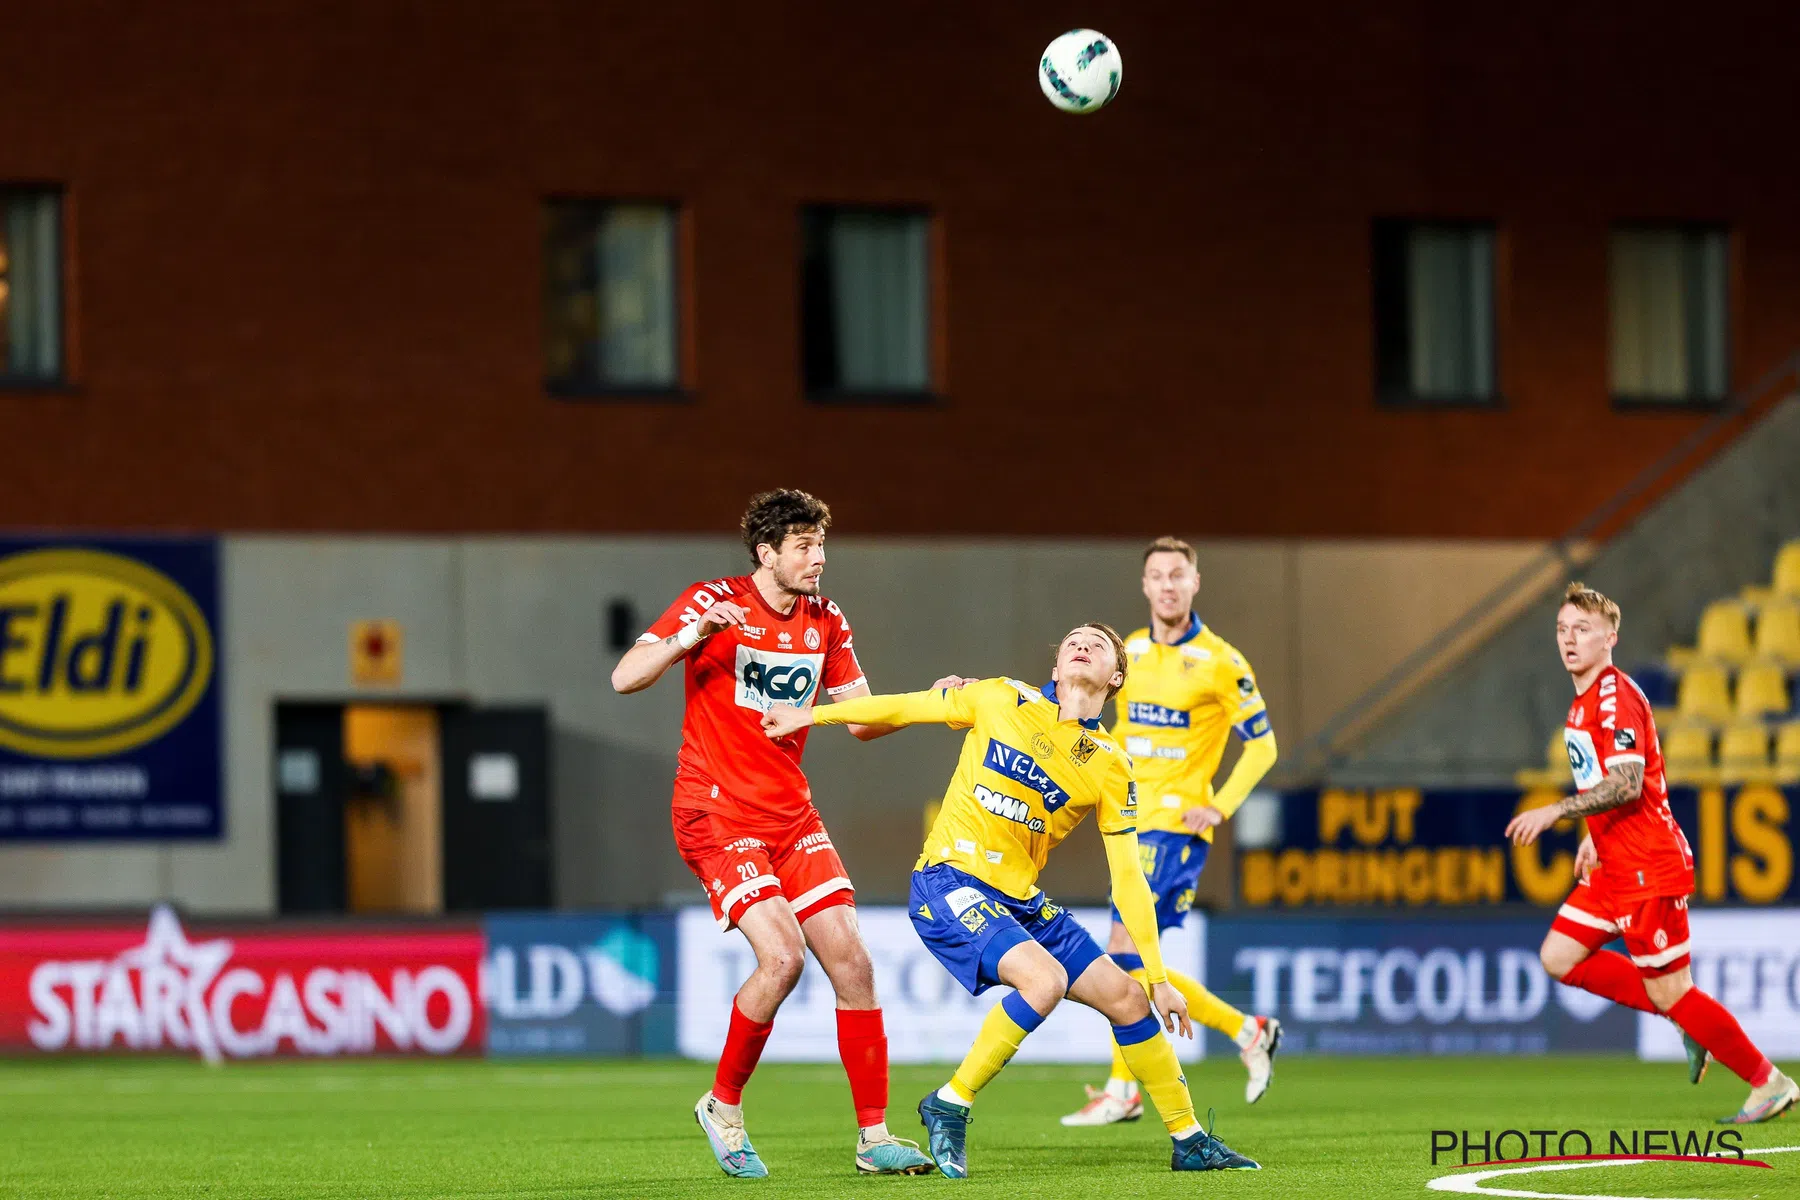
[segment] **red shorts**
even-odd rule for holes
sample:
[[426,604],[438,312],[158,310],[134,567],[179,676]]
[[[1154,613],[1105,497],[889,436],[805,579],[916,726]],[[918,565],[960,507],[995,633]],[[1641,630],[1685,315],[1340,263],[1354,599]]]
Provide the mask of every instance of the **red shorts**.
[[1641,975],[1648,978],[1664,976],[1690,966],[1691,959],[1687,896],[1663,896],[1622,903],[1615,900],[1598,876],[1579,883],[1559,910],[1551,929],[1571,937],[1593,951],[1622,935],[1628,954]]
[[833,905],[854,904],[854,888],[816,809],[809,806],[793,824],[775,835],[765,828],[750,836],[726,814],[706,810],[677,808],[671,810],[677,850],[700,881],[722,930],[733,928],[748,907],[778,895],[785,897],[800,922]]

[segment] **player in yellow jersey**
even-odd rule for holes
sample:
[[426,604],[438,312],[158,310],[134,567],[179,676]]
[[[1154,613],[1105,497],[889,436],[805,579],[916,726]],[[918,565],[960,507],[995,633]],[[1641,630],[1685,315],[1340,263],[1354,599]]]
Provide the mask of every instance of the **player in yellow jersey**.
[[[764,717],[764,730],[778,740],[813,724],[866,724],[898,727],[930,721],[968,730],[958,764],[911,880],[911,918],[926,947],[972,995],[998,984],[1016,989],[988,1012],[977,1040],[950,1080],[918,1104],[931,1156],[946,1177],[967,1177],[966,1131],[974,1099],[1065,995],[1102,1013],[1112,1023],[1115,1043],[1155,1104],[1173,1139],[1172,1170],[1257,1169],[1257,1164],[1231,1150],[1199,1126],[1179,1063],[1150,1000],[1162,1011],[1168,1030],[1192,1037],[1185,1000],[1167,980],[1157,947],[1154,901],[1139,865],[1136,831],[1138,812],[1131,763],[1098,719],[1105,704],[1125,681],[1128,666],[1122,641],[1108,626],[1080,625],[1062,640],[1050,682],[1039,688],[1005,677],[899,696],[870,696],[817,709],[773,706]],[[1148,992],[1108,959],[1094,938],[1038,888],[1036,880],[1051,850],[1092,810],[1097,810],[1118,910],[1143,947]]]
[[[1200,621],[1192,606],[1200,585],[1195,552],[1186,542],[1170,537],[1156,540],[1145,551],[1142,583],[1152,622],[1125,638],[1130,678],[1118,695],[1115,729],[1133,763],[1140,799],[1138,839],[1143,871],[1157,904],[1157,933],[1184,924],[1218,824],[1230,817],[1277,759],[1275,737],[1252,670],[1241,654]],[[1272,1080],[1272,1060],[1282,1036],[1279,1021],[1242,1013],[1187,976],[1171,971],[1170,982],[1183,993],[1193,1019],[1234,1039],[1247,1070],[1246,1102],[1259,1101]],[[1061,1120],[1067,1126],[1101,1125],[1140,1118],[1143,1104],[1127,1062],[1115,1053],[1111,1075],[1104,1089],[1088,1088],[1088,1104]],[[1125,969],[1139,975],[1144,940],[1131,932],[1116,908],[1107,953]],[[1230,734],[1244,740],[1243,755],[1217,794],[1212,785]]]

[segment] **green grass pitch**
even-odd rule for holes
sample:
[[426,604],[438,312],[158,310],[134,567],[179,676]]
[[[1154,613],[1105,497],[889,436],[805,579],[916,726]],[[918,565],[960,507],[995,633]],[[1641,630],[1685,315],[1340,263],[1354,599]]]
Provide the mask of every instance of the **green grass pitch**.
[[[176,1059],[0,1062],[0,1195],[27,1197],[633,1197],[938,1195],[1038,1200],[1192,1196],[1356,1198],[1431,1197],[1425,1182],[1452,1169],[1429,1163],[1431,1129],[1705,1129],[1740,1102],[1744,1087],[1721,1069],[1691,1088],[1679,1064],[1649,1065],[1618,1058],[1291,1059],[1280,1062],[1273,1091],[1256,1107],[1243,1105],[1241,1067],[1217,1058],[1189,1070],[1198,1104],[1217,1107],[1217,1134],[1264,1163],[1265,1171],[1196,1176],[1169,1173],[1167,1141],[1156,1118],[1104,1129],[1064,1130],[1055,1119],[1078,1104],[1096,1069],[1015,1064],[980,1098],[971,1130],[971,1179],[857,1177],[852,1164],[854,1133],[846,1083],[836,1064],[764,1066],[745,1095],[752,1137],[773,1173],[767,1181],[727,1180],[713,1163],[690,1109],[711,1078],[708,1065],[682,1062],[277,1062],[209,1067]],[[1800,1198],[1800,1154],[1771,1156],[1774,1169],[1673,1165],[1608,1167],[1493,1181],[1491,1186],[1587,1196]],[[891,1127],[903,1137],[920,1134],[912,1104],[947,1074],[944,1067],[901,1067],[894,1070]],[[1746,1148],[1800,1144],[1800,1120],[1747,1129]]]

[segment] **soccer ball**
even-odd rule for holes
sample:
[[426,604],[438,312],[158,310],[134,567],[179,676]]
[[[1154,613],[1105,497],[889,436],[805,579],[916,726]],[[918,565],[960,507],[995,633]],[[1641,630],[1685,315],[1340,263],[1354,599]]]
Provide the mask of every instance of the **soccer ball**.
[[1038,77],[1041,89],[1052,104],[1063,111],[1078,114],[1093,113],[1108,104],[1118,92],[1122,76],[1122,62],[1116,43],[1094,29],[1077,29],[1059,36],[1046,47],[1039,64]]

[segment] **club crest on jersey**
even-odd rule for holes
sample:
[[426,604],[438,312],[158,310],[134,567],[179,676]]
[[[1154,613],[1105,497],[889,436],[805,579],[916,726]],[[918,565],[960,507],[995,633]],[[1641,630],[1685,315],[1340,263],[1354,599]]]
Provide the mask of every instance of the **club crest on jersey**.
[[1084,732],[1070,749],[1069,756],[1077,766],[1085,766],[1099,748],[1099,744]]
[[817,629],[809,627],[805,631],[803,638],[805,646],[810,650],[818,650],[821,644],[820,636]]
[[737,685],[736,700],[738,706],[766,712],[775,702],[803,707],[815,693],[821,666],[821,656],[767,651],[741,644],[737,649],[736,668]]
[[990,738],[982,766],[1005,777],[1022,783],[1036,791],[1043,797],[1044,806],[1047,811],[1055,812],[1069,800],[1069,795],[1041,768],[1033,757],[996,739]]

